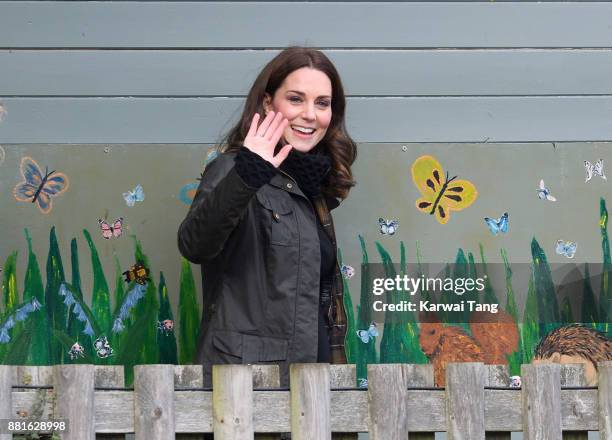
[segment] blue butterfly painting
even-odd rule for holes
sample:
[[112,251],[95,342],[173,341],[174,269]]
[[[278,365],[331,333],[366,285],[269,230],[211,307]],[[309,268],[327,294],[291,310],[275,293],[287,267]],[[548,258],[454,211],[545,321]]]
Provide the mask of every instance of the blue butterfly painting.
[[399,224],[398,220],[392,219],[394,220],[388,220],[383,218],[379,218],[379,229],[381,234],[386,235],[394,235],[398,228]]
[[369,327],[368,330],[357,330],[356,333],[363,343],[368,343],[370,340],[379,335],[377,328],[376,322],[372,322]]
[[129,191],[123,194],[123,198],[124,198],[128,207],[133,207],[136,202],[140,202],[144,201],[144,197],[145,197],[143,189],[140,184],[135,187],[133,191]]
[[20,164],[20,170],[24,181],[17,184],[13,191],[14,197],[17,201],[24,202],[30,202],[36,204],[40,211],[44,214],[48,214],[52,208],[52,197],[55,197],[67,190],[69,186],[69,181],[67,176],[54,170],[49,172],[46,166],[44,172],[35,160],[30,157],[23,157]]
[[509,226],[508,213],[506,212],[498,219],[490,218],[485,216],[484,220],[493,235],[497,235],[499,233],[507,233]]
[[556,244],[556,250],[555,248],[557,254],[562,255],[568,258],[573,258],[575,254],[577,249],[577,245],[575,242],[560,240],[558,240]]

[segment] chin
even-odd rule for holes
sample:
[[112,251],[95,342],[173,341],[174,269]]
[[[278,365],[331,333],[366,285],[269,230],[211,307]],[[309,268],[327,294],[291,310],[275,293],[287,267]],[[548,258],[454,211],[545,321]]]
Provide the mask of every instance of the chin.
[[314,149],[316,146],[316,144],[310,145],[291,144],[295,150],[296,150],[303,153],[307,153]]

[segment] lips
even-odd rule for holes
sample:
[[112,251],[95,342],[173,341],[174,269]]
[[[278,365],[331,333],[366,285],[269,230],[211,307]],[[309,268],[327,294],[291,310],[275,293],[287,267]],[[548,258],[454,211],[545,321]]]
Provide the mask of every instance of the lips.
[[[315,132],[317,130],[313,127],[305,127],[294,125],[291,126],[291,127],[294,131],[307,135],[309,135]],[[312,130],[312,132],[308,133],[304,131],[299,130],[299,129]]]

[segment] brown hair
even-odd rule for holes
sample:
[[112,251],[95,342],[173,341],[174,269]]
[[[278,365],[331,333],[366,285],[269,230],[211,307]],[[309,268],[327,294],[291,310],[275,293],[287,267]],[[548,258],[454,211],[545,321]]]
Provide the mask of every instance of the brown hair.
[[345,199],[351,187],[355,185],[352,174],[351,167],[356,158],[357,153],[356,144],[347,133],[345,125],[345,108],[346,104],[343,87],[338,73],[331,61],[321,51],[304,47],[292,46],[283,50],[263,68],[253,84],[247,96],[243,112],[238,123],[233,127],[223,139],[221,144],[224,151],[230,151],[239,149],[246,136],[255,112],[264,115],[263,101],[266,93],[273,97],[275,93],[289,74],[298,69],[305,67],[316,69],[326,74],[330,80],[332,87],[332,119],[324,137],[313,150],[313,152],[327,155],[331,159],[332,169],[323,190],[324,195]]

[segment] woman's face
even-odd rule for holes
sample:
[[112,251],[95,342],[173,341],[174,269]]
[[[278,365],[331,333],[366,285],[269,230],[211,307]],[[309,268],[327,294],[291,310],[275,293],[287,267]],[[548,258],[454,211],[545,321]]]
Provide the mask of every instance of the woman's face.
[[297,150],[304,153],[308,152],[318,144],[324,136],[332,118],[332,109],[331,105],[332,93],[331,81],[324,72],[305,67],[294,71],[287,76],[272,98],[267,93],[264,99],[264,108],[267,112],[272,111],[281,112],[284,117],[288,119],[289,123],[283,134],[283,140]]

